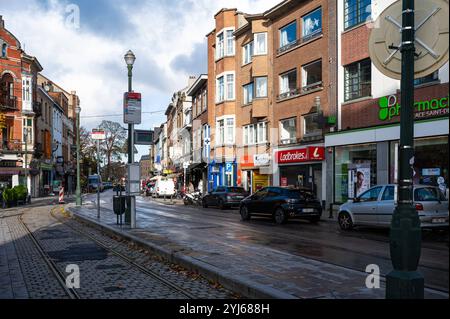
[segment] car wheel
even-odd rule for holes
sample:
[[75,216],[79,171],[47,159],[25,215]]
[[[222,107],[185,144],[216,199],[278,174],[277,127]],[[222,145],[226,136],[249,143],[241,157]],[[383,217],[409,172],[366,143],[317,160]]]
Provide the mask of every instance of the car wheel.
[[206,200],[202,200],[202,207],[204,208],[208,208],[208,206],[206,202]]
[[353,222],[350,215],[346,212],[342,212],[344,213],[340,213],[338,217],[338,222],[341,229],[347,231],[352,229],[353,227]]
[[285,224],[287,221],[287,217],[285,213],[282,208],[277,208],[275,212],[274,218],[275,216],[275,222],[280,225],[283,224]]
[[240,211],[241,218],[243,221],[247,221],[251,219],[251,215],[246,206],[241,206]]

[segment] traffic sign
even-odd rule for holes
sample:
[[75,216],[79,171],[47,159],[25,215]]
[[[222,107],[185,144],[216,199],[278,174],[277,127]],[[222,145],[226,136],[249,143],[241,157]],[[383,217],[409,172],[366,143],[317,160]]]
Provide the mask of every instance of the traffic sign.
[[137,124],[137,125],[141,124],[141,115],[142,111],[141,102],[141,93],[132,92],[128,92],[124,94],[124,123],[127,124]]
[[92,139],[97,140],[102,140],[106,139],[106,135],[104,130],[98,129],[93,129],[91,134],[92,138]]
[[[414,78],[417,79],[431,74],[442,67],[449,60],[449,4],[444,0],[415,1],[415,47]],[[389,77],[399,80],[401,79],[401,56],[402,46],[407,45],[402,42],[402,1],[397,1],[383,11],[375,23],[369,39],[369,48],[371,60],[380,72]]]

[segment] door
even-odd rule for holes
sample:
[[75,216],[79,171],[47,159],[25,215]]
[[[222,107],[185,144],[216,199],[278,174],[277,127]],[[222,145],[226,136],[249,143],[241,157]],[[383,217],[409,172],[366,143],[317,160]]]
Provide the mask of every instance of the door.
[[314,180],[314,187],[313,185],[314,193],[315,197],[322,203],[323,198],[322,197],[322,170],[321,168],[319,169],[314,168],[313,172]]
[[354,216],[356,224],[374,225],[378,225],[377,213],[377,207],[379,196],[383,188],[382,186],[378,186],[368,190],[360,195],[352,205],[352,212]]
[[392,220],[392,216],[395,208],[395,186],[391,185],[387,185],[384,189],[380,200],[377,206],[377,215],[378,223],[383,226],[389,226]]
[[250,212],[255,213],[259,213],[263,211],[264,211],[263,205],[263,201],[267,194],[268,194],[268,190],[269,189],[265,188],[261,190],[252,195],[251,200],[247,206]]
[[267,195],[263,198],[261,207],[261,211],[266,214],[273,214],[280,203],[281,197],[281,192],[279,189],[273,188],[269,188],[268,191]]

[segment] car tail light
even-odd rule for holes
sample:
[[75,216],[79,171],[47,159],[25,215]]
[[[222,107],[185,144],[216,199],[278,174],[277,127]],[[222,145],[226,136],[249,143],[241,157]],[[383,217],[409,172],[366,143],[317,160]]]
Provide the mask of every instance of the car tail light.
[[424,209],[423,205],[420,203],[416,203],[415,206],[416,211],[423,211]]

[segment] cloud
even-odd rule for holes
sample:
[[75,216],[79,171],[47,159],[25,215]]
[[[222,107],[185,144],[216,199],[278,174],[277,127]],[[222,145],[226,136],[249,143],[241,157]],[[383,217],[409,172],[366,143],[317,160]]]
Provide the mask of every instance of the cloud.
[[[223,7],[235,7],[244,12],[257,13],[268,9],[281,0],[169,0],[163,1],[149,0],[145,1],[137,0],[118,1],[104,0],[24,0],[18,1],[0,0],[1,13],[6,21],[6,28],[20,40],[27,53],[37,57],[44,68],[43,74],[69,91],[76,90],[81,99],[82,115],[86,116],[102,114],[122,114],[122,94],[127,88],[127,72],[123,56],[130,48],[134,51],[137,58],[134,70],[134,89],[143,93],[143,106],[145,112],[165,110],[174,92],[186,86],[188,75],[196,75],[206,72],[206,40],[204,36],[214,28],[214,15]],[[66,9],[69,4],[77,4],[80,10],[80,28],[76,29],[67,24],[68,15]],[[163,114],[143,114],[143,124],[140,128],[151,128],[166,120]],[[91,128],[99,124],[103,118],[83,118],[82,125]],[[121,122],[121,116],[109,119]]]

